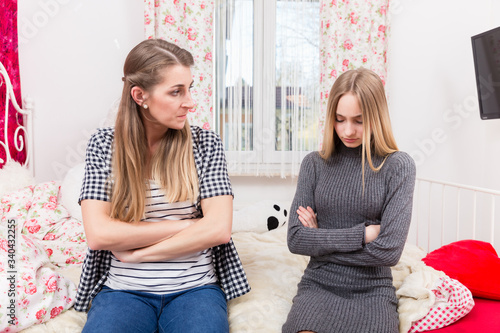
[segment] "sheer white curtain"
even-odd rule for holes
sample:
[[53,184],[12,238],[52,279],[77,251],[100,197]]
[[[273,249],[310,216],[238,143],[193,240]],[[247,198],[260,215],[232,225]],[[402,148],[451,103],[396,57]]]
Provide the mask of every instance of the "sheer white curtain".
[[319,2],[315,0],[220,0],[216,2],[215,20],[216,84],[216,126],[225,143],[229,162],[229,169],[232,174],[255,175],[296,175],[302,158],[307,152],[318,149],[319,131]]

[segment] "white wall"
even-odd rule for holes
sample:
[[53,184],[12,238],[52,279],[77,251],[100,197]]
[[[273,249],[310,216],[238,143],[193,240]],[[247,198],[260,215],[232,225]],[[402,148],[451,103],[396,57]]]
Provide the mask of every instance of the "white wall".
[[500,161],[500,120],[481,120],[479,114],[470,36],[500,26],[500,9],[498,1],[488,0],[477,0],[472,6],[470,1],[394,0],[392,10],[392,33],[389,57],[388,93],[394,129],[401,149],[411,153],[418,166],[418,174],[424,177],[500,189],[500,177],[497,172]]
[[[500,6],[493,0],[476,0],[472,6],[470,1],[392,0],[392,35],[390,40],[389,71],[387,87],[394,130],[401,149],[412,154],[417,162],[419,176],[500,189],[500,178],[497,167],[500,163],[500,120],[479,120],[470,36],[500,26]],[[23,42],[20,46],[20,64],[23,95],[30,95],[35,101],[35,174],[37,181],[61,179],[68,168],[82,161],[86,142],[91,131],[101,123],[120,95],[123,60],[129,50],[143,38],[143,0],[72,1],[64,0],[19,0],[19,35]],[[291,200],[295,191],[296,179],[233,177],[236,207],[246,202],[267,199]]]
[[18,31],[20,44],[19,51],[22,90],[23,96],[29,95],[35,101],[34,122],[34,168],[37,181],[61,179],[69,168],[83,160],[86,144],[91,132],[105,119],[108,111],[121,96],[122,72],[124,60],[130,49],[143,39],[143,0],[108,0],[104,1],[94,0],[77,1],[73,0],[18,0]]

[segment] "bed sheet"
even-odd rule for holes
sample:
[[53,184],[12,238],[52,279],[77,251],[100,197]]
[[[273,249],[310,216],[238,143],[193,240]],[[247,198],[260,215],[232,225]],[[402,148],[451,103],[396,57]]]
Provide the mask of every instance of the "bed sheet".
[[500,332],[500,301],[474,297],[475,305],[469,314],[458,321],[448,326],[435,331],[441,333],[473,333],[477,332],[486,333],[496,333]]
[[67,210],[59,202],[60,184],[54,181],[26,187],[3,196],[0,201],[0,251],[5,259],[0,264],[0,273],[2,281],[10,280],[9,284],[2,283],[3,288],[0,292],[1,298],[1,307],[8,310],[0,319],[0,332],[16,332],[35,324],[44,323],[72,307],[76,293],[76,284],[58,271],[59,270],[81,265],[87,248],[81,221],[71,217]]

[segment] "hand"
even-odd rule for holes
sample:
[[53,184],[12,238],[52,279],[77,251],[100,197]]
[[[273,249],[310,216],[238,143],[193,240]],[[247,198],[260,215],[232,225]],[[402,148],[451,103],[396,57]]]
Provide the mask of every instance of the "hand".
[[307,209],[301,206],[300,206],[298,210],[297,211],[299,221],[306,227],[313,228],[318,228],[318,225],[316,215],[312,208],[308,206]]
[[375,240],[378,236],[380,232],[380,225],[369,225],[365,227],[365,243],[367,244]]

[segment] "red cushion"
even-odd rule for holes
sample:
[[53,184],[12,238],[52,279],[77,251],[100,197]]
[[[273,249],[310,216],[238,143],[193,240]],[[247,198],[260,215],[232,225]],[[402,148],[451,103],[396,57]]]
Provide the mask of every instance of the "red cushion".
[[423,260],[425,264],[443,272],[450,277],[459,281],[469,289],[474,296],[492,299],[500,300],[500,259],[492,245],[490,243],[473,240],[462,240],[446,245],[428,254]]
[[447,333],[479,332],[485,333],[492,332],[500,332],[500,302],[488,299],[474,298],[475,305],[469,314],[449,326],[440,329],[432,332]]

